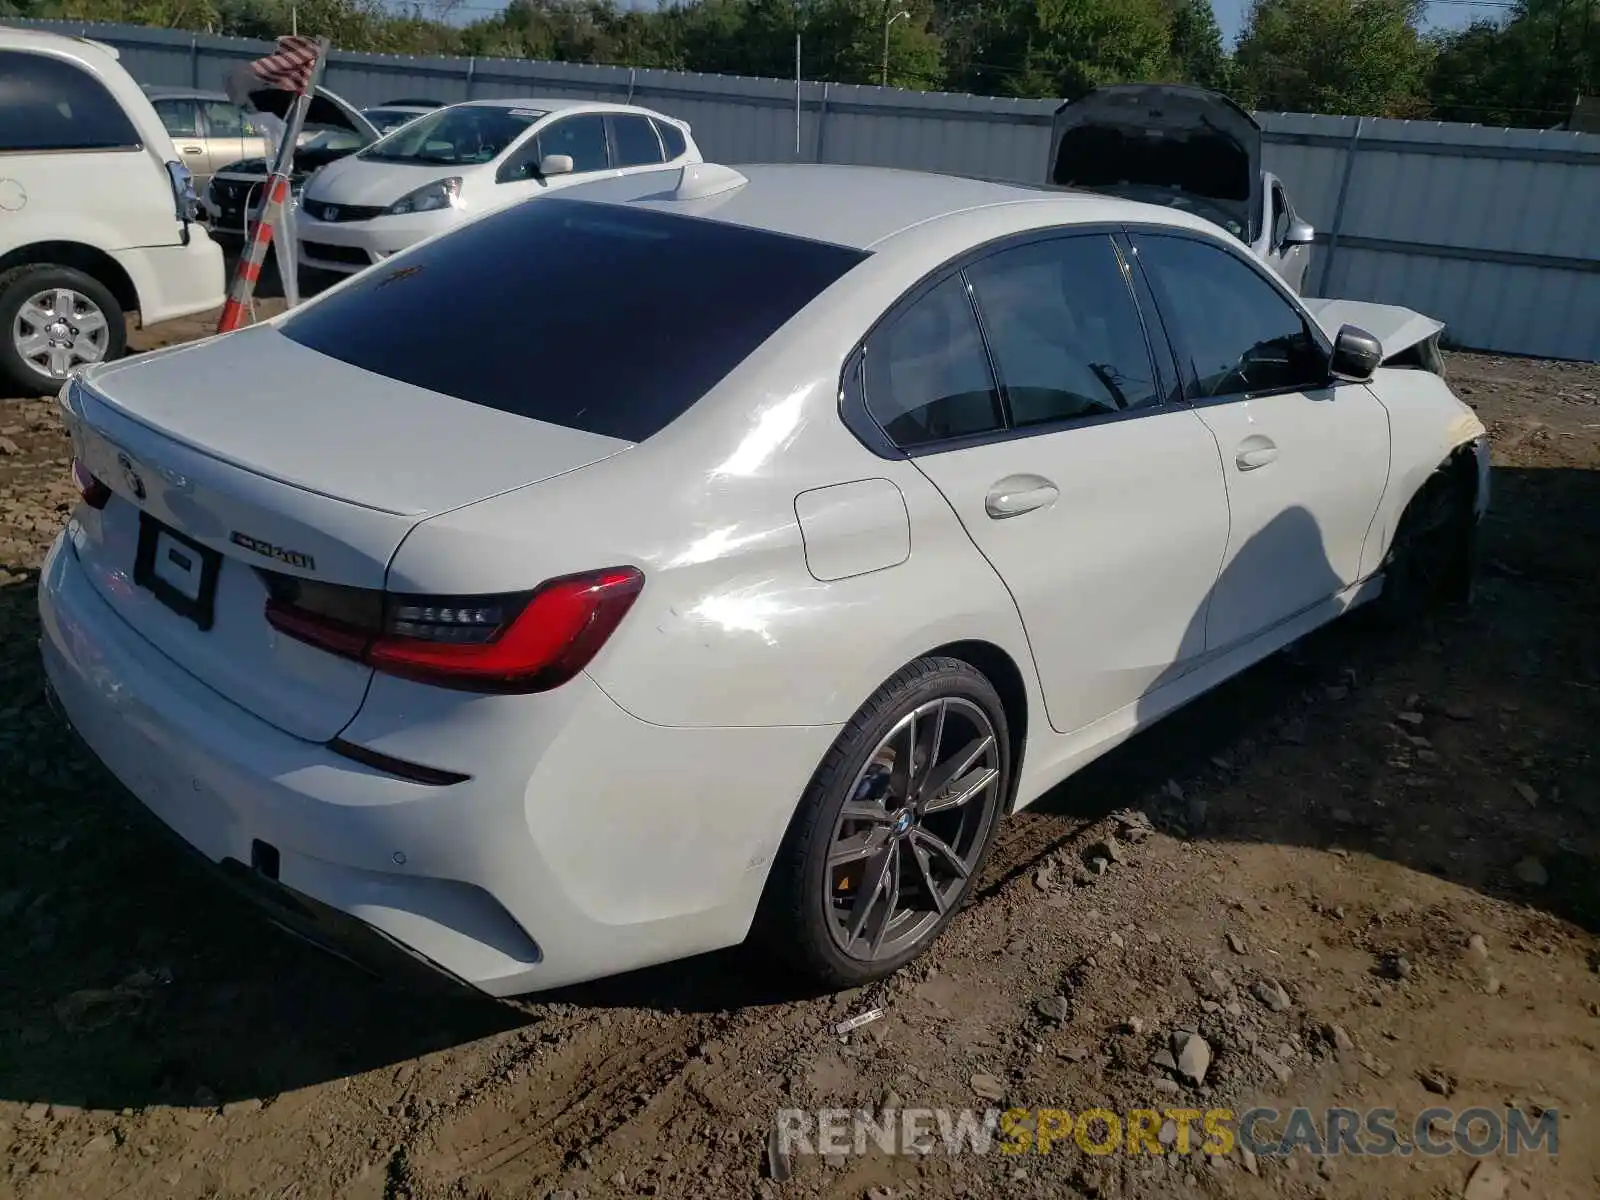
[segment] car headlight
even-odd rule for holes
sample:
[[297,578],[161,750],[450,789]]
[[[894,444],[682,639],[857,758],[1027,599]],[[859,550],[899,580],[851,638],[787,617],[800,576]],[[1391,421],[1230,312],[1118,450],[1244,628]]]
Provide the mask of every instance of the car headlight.
[[386,210],[388,214],[397,215],[438,210],[458,206],[462,180],[458,176],[435,181],[413,191],[395,202]]

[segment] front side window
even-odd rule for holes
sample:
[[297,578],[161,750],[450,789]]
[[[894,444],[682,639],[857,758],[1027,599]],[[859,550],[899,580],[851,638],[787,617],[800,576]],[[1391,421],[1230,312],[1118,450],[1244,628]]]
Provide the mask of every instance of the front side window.
[[904,309],[873,334],[866,350],[863,381],[868,412],[894,443],[904,449],[995,431],[1003,427],[999,398],[966,286],[960,274],[952,275]]
[[573,160],[573,173],[580,173],[607,169],[609,164],[604,117],[600,114],[583,114],[559,120],[538,134],[540,158],[555,155],[569,155]]
[[621,114],[611,117],[612,131],[614,136],[616,157],[613,165],[620,168],[661,163],[663,159],[662,148],[651,122],[647,117]]
[[[636,442],[642,441],[678,417],[813,299],[866,257],[863,251],[724,223],[643,209],[579,202],[554,196],[489,214],[396,259],[376,265],[343,287],[291,313],[278,329],[301,346],[375,374],[523,417]],[[480,308],[509,318],[476,323],[469,354],[441,319],[467,295]]]
[[1156,404],[1159,394],[1142,324],[1119,260],[1109,236],[1078,236],[1038,242],[1000,251],[969,267],[967,273],[983,319],[983,327],[1014,426],[1021,427],[1113,414]]
[[194,138],[200,136],[196,106],[194,101],[186,99],[167,99],[155,101],[153,105],[167,132],[175,138]]
[[86,71],[53,56],[17,51],[0,51],[0,152],[113,149],[134,148],[142,141],[126,113],[107,89]]
[[1199,399],[1274,391],[1307,390],[1327,386],[1326,358],[1300,311],[1254,268],[1222,248],[1188,238],[1140,234],[1135,237],[1138,257],[1153,287],[1186,377],[1186,388]]
[[435,111],[403,125],[361,152],[360,158],[373,161],[449,166],[487,163],[499,156],[532,125],[546,114],[542,110],[465,105]]

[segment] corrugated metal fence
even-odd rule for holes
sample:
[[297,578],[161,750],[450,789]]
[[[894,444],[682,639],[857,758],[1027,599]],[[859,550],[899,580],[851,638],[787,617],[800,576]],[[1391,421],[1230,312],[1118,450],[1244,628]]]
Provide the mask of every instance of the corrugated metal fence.
[[[1308,292],[1406,305],[1448,321],[1448,335],[1462,345],[1510,353],[1600,361],[1600,135],[1265,112],[1267,166],[1284,180],[1298,209],[1320,232]],[[518,60],[402,57],[334,52],[325,85],[360,106],[410,94],[445,100],[544,95],[635,101],[688,121],[707,157],[726,162],[795,160],[884,165],[1035,182],[1045,173],[1053,101],[1023,101],[856,86]],[[153,28],[56,22],[25,23],[111,42],[140,83],[218,88],[234,63],[264,54],[268,43]]]

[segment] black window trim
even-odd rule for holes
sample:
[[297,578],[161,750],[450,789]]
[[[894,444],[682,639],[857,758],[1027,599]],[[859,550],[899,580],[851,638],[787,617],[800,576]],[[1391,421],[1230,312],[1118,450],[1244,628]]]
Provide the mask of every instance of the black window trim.
[[[647,169],[661,166],[670,161],[666,155],[666,150],[655,122],[643,113],[623,112],[605,112],[605,120],[609,150],[608,157],[612,169]],[[613,126],[615,121],[626,117],[631,117],[643,120],[655,139],[661,158],[652,163],[631,164],[625,167],[618,162],[620,144]]]
[[128,131],[134,138],[133,142],[83,147],[64,147],[0,149],[0,157],[75,154],[99,154],[136,152],[146,149],[136,121],[113,91],[96,75],[69,58],[46,51],[15,47],[4,52],[49,59],[66,66],[88,79],[92,85],[102,91],[122,114]]
[[[209,136],[208,125],[202,107],[193,97],[159,97],[151,102],[163,127],[175,141],[184,137],[193,138],[205,138]],[[196,132],[182,135],[174,133],[166,127],[166,122],[160,107],[164,105],[188,104],[191,112]]]
[[[1253,253],[1196,230],[1150,223],[1126,225],[1134,261],[1151,297],[1155,311],[1161,312],[1160,297],[1137,254],[1137,237],[1141,234],[1196,242],[1219,249],[1235,258],[1272,287],[1300,317],[1325,360],[1331,362],[1332,344],[1325,332],[1283,280],[1258,260]],[[1207,408],[1219,405],[1337,387],[1339,382],[1329,375],[1326,381],[1314,388],[1296,385],[1216,396],[1200,396],[1196,381],[1177,352],[1179,343],[1176,337],[1169,340],[1186,404],[1194,408]],[[1162,319],[1164,329],[1169,323],[1164,313]]]
[[[842,422],[863,445],[880,458],[894,460],[955,451],[996,442],[1003,442],[1165,414],[1186,405],[1188,400],[1171,397],[1138,408],[1022,426],[1014,425],[981,313],[965,271],[989,256],[1025,246],[1074,238],[1099,237],[1109,241],[1120,262],[1127,227],[1120,223],[1086,223],[1035,228],[1010,234],[970,248],[939,265],[911,286],[877,319],[848,355],[840,377],[839,409]],[[939,286],[958,274],[973,312],[995,394],[999,397],[1003,425],[998,429],[926,442],[912,447],[899,447],[869,412],[863,378],[866,353],[874,336]],[[1183,375],[1177,371],[1169,382],[1162,373],[1157,341],[1141,308],[1140,290],[1130,273],[1123,275],[1131,303],[1142,327],[1149,361],[1157,382],[1182,387]],[[1174,365],[1177,361],[1161,322],[1161,341]]]
[[[650,122],[662,147],[664,164],[669,164],[678,158],[687,155],[689,151],[689,135],[685,130],[661,116],[649,115],[647,118]],[[663,125],[672,124],[674,130],[682,141],[684,148],[679,154],[671,154],[668,150],[666,139],[663,133]]]

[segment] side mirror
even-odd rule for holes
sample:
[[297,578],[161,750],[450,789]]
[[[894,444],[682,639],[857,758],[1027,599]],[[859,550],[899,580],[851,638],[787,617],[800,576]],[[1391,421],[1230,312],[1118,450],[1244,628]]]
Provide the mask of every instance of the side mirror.
[[1298,218],[1291,221],[1283,239],[1283,245],[1287,247],[1304,245],[1308,246],[1313,244],[1315,239],[1315,230],[1310,224]]
[[1333,379],[1360,384],[1369,381],[1382,362],[1383,352],[1381,343],[1375,336],[1355,326],[1347,324],[1341,327],[1335,340],[1329,367]]
[[550,177],[573,173],[574,169],[574,161],[571,155],[558,154],[544,155],[540,160],[538,169],[541,177]]

